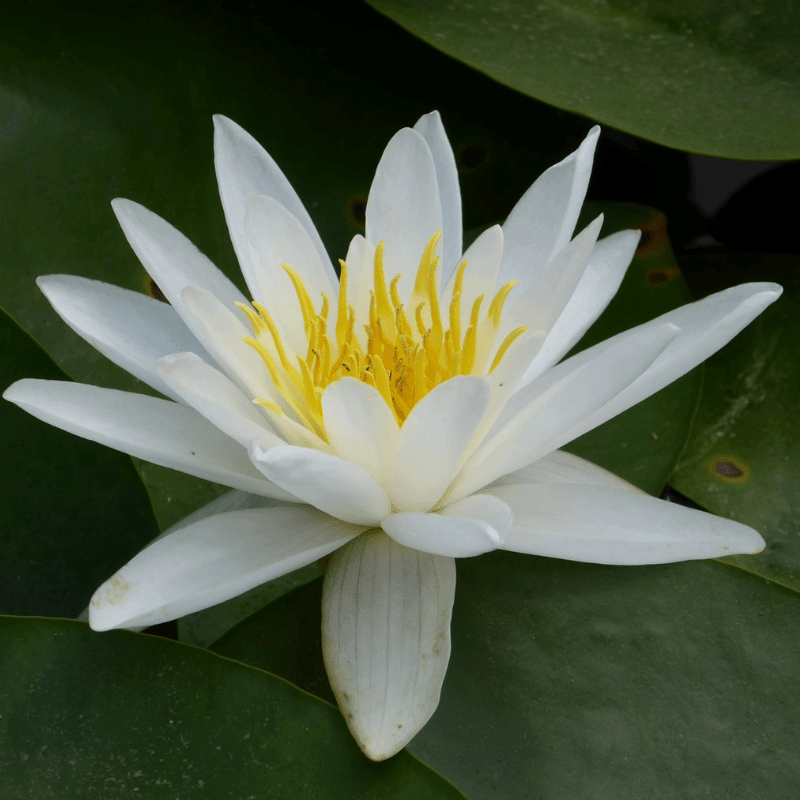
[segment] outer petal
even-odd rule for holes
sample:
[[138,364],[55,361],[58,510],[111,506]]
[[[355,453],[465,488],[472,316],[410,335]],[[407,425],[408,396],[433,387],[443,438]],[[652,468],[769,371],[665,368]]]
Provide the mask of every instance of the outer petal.
[[569,301],[557,321],[553,326],[541,350],[530,366],[520,385],[524,386],[557,362],[577,343],[606,307],[616,293],[638,245],[640,230],[623,230],[598,241],[595,245],[584,272]]
[[363,530],[331,518],[308,506],[283,506],[279,507],[233,511],[215,515],[187,525],[153,543],[135,557],[96,591],[90,603],[90,625],[94,630],[151,625],[176,618],[217,604],[268,581],[313,562],[340,547]]
[[284,440],[276,435],[259,409],[225,376],[192,353],[176,353],[158,361],[158,371],[174,392],[218,428],[245,448],[254,440],[264,449],[287,444]]
[[[660,324],[635,340],[623,339],[614,347],[572,369],[567,368],[568,362],[546,373],[539,382],[530,385],[511,400],[500,416],[493,432],[475,452],[465,466],[451,493],[452,498],[463,497],[505,474],[532,462],[570,441],[575,427],[641,375],[678,332],[674,325]],[[524,403],[514,404],[518,396]]]
[[443,234],[443,268],[441,277],[442,285],[446,284],[451,274],[456,268],[462,252],[462,210],[457,168],[453,151],[445,131],[438,111],[434,111],[421,117],[413,129],[422,135],[430,149],[434,162],[442,212]]
[[376,388],[353,378],[343,378],[330,385],[322,397],[323,419],[328,440],[337,455],[362,467],[380,483],[385,486],[388,482],[390,461],[394,451],[400,430],[393,414]]
[[529,283],[527,288],[515,301],[503,319],[500,335],[501,340],[512,330],[521,324],[532,325],[538,330],[549,331],[568,304],[583,275],[599,234],[604,215],[600,215],[557,254],[544,269],[540,271],[535,280]]
[[332,455],[308,448],[287,446],[274,448],[265,453],[256,444],[249,450],[251,459],[257,468],[269,479],[289,492],[328,514],[344,521],[367,526],[379,525],[382,520],[392,512],[389,501],[381,485],[361,467]]
[[403,748],[425,724],[436,709],[450,653],[450,623],[455,587],[455,565],[453,559],[423,553],[403,547],[379,531],[362,535],[333,555],[324,582],[322,624],[324,659],[331,685],[351,733],[367,756],[374,760],[384,760]]
[[582,360],[598,357],[606,347],[614,346],[624,337],[642,338],[655,326],[666,323],[678,326],[682,330],[638,379],[570,431],[570,440],[614,417],[668,385],[699,364],[729,341],[781,295],[782,289],[779,285],[770,283],[750,283],[731,288],[663,315],[652,321],[610,339],[577,355],[563,364],[578,363]]
[[740,553],[756,553],[763,549],[764,541],[756,531],[744,525],[692,509],[621,489],[573,484],[538,484],[524,483],[485,490],[507,503],[513,509],[514,523],[503,549],[584,562],[627,565],[664,563],[694,559],[713,558]]
[[444,509],[440,514],[428,514],[416,512],[395,514],[385,519],[380,527],[396,542],[411,548],[436,555],[454,557],[467,557],[479,555],[501,547],[507,536],[512,524],[512,512],[507,504],[490,495],[472,495]]
[[175,399],[179,399],[156,372],[155,363],[160,357],[176,352],[191,351],[209,359],[205,350],[189,330],[174,308],[167,304],[138,293],[98,281],[67,275],[50,275],[38,278],[37,283],[58,314],[71,328],[110,360],[160,392]]
[[483,490],[490,491],[499,486],[503,486],[528,483],[545,484],[573,484],[604,487],[626,491],[639,495],[649,496],[637,487],[605,469],[587,460],[562,450],[557,450],[520,469],[502,476]]
[[415,273],[425,247],[433,234],[442,229],[442,216],[436,170],[431,152],[424,138],[416,131],[406,128],[398,132],[389,142],[378,165],[369,193],[366,211],[366,240],[375,247],[382,240],[385,244],[384,259],[385,271],[389,280],[399,273],[401,277],[398,286],[401,299],[409,297],[413,288]]
[[596,144],[600,129],[595,125],[577,150],[542,174],[515,206],[503,226],[504,242],[503,260],[500,273],[500,282],[504,283],[510,279],[520,279],[522,291],[570,240],[586,193]]
[[248,492],[280,499],[294,499],[291,495],[263,478],[250,462],[244,449],[214,426],[193,409],[162,399],[70,382],[25,379],[13,385],[2,395],[39,419],[75,434],[153,463]]
[[255,270],[250,258],[250,251],[245,229],[246,205],[251,198],[262,195],[272,197],[288,210],[302,225],[313,242],[328,273],[329,280],[335,285],[336,276],[315,226],[298,196],[281,170],[260,144],[239,126],[223,116],[217,114],[214,118],[215,128],[215,165],[222,202],[231,238],[246,281],[255,297],[258,286]]
[[112,201],[112,207],[128,241],[148,273],[156,282],[173,307],[183,316],[182,290],[189,285],[201,287],[216,296],[221,303],[235,310],[235,302],[246,302],[245,298],[229,279],[181,233],[151,211],[132,201],[119,198]]
[[490,391],[487,379],[472,377],[456,377],[439,385],[415,405],[401,428],[390,471],[390,495],[393,505],[400,511],[429,511],[440,499],[466,455],[471,442],[489,404]]

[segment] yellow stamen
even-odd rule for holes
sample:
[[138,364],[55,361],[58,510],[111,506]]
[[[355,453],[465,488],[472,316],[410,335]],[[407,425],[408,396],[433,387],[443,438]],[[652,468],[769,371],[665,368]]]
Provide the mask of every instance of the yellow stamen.
[[518,282],[515,280],[511,280],[502,286],[492,301],[489,308],[488,315],[495,329],[499,328],[500,324],[503,307],[510,292]]
[[489,372],[490,375],[500,363],[503,357],[513,342],[528,329],[528,326],[520,326],[507,335],[497,352],[492,362]]
[[[283,340],[275,320],[263,306],[256,302],[249,306],[238,304],[253,328],[253,336],[243,340],[261,356],[280,398],[259,397],[254,401],[279,418],[280,424],[295,437],[309,436],[308,441],[326,441],[321,399],[328,385],[347,376],[374,386],[401,425],[418,401],[441,383],[457,375],[491,374],[526,327],[520,326],[508,334],[497,349],[489,371],[485,372],[485,360],[496,344],[504,305],[515,282],[508,282],[496,293],[485,316],[481,319],[484,294],[473,299],[466,332],[463,336],[461,315],[467,261],[461,262],[456,272],[445,325],[437,285],[439,258],[435,255],[441,232],[430,238],[417,267],[413,292],[404,299],[400,292],[400,274],[386,284],[383,241],[376,247],[373,262],[373,285],[366,319],[356,319],[356,313],[349,301],[349,275],[346,263],[340,260],[341,276],[336,306],[336,318],[332,333],[328,334],[329,297],[323,292],[319,313],[314,308],[308,291],[298,272],[288,265],[282,265],[294,287],[303,322],[305,352],[297,355]],[[366,331],[366,344],[355,336],[356,322]],[[405,308],[414,309],[413,315],[407,314]]]

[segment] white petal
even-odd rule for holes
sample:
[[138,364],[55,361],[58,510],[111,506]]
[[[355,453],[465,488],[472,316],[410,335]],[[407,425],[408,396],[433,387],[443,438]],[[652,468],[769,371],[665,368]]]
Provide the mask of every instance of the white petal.
[[313,562],[345,544],[364,529],[343,523],[307,506],[287,506],[242,510],[217,514],[183,526],[169,535],[159,539],[136,556],[96,591],[90,603],[90,626],[96,630],[151,625],[176,618],[220,603],[268,581]]
[[248,395],[253,398],[260,397],[273,398],[275,393],[274,385],[262,357],[250,346],[243,341],[247,337],[253,337],[253,330],[245,326],[240,317],[208,291],[198,287],[188,286],[182,293],[186,320],[195,335],[228,376]]
[[[348,305],[353,307],[356,320],[369,320],[370,294],[373,288],[374,258],[375,248],[370,244],[360,234],[353,237],[350,243],[345,261],[347,268],[348,279],[347,292]],[[354,332],[362,347],[366,348],[367,340],[363,327],[356,325]]]
[[423,553],[400,546],[380,531],[360,536],[332,556],[324,582],[322,622],[323,653],[331,686],[350,730],[365,754],[375,761],[386,759],[398,752],[424,726],[437,707],[450,653],[450,622],[455,589],[455,565],[453,559]]
[[515,300],[504,316],[499,337],[500,341],[515,328],[521,325],[528,325],[539,331],[549,332],[567,305],[583,275],[602,226],[604,215],[600,215],[554,257],[520,295],[514,294]]
[[264,415],[230,380],[193,353],[176,353],[158,361],[158,372],[174,392],[218,428],[245,448],[254,440],[264,449],[282,445],[287,443],[272,431]]
[[640,236],[639,230],[624,230],[606,237],[595,244],[583,274],[570,299],[557,321],[553,326],[541,350],[530,366],[521,384],[525,385],[556,363],[576,344],[600,315],[617,292],[637,247]]
[[421,117],[413,129],[422,135],[430,149],[434,162],[442,212],[443,232],[443,253],[441,283],[445,285],[451,274],[456,268],[462,251],[462,209],[457,167],[453,151],[445,131],[438,111],[434,111]]
[[750,283],[731,288],[675,310],[586,350],[564,363],[596,357],[604,348],[612,346],[628,335],[641,339],[652,327],[666,323],[678,326],[681,332],[638,379],[583,421],[570,433],[571,440],[614,417],[673,382],[703,361],[729,341],[781,295],[782,287],[771,283]]
[[229,279],[181,233],[151,211],[132,201],[119,198],[112,201],[112,207],[127,239],[146,270],[175,309],[183,316],[182,290],[188,285],[202,287],[217,297],[219,301],[230,308],[235,309],[235,302],[246,302],[245,298]]
[[520,469],[502,476],[487,487],[486,492],[498,486],[527,483],[550,484],[575,484],[605,487],[642,495],[647,494],[637,487],[596,464],[565,451],[557,450]]
[[664,323],[645,332],[635,339],[624,339],[595,358],[582,363],[574,369],[569,368],[571,360],[553,369],[512,397],[501,414],[491,434],[472,456],[451,491],[451,496],[455,499],[466,496],[502,475],[524,466],[551,452],[574,438],[572,431],[597,409],[601,407],[643,373],[679,331],[674,326]]
[[501,544],[505,541],[513,522],[513,515],[510,507],[493,496],[485,494],[474,494],[450,504],[441,510],[440,515],[447,517],[453,517],[481,521],[491,526],[498,536]]
[[438,514],[428,514],[415,512],[395,514],[384,520],[381,527],[393,539],[404,546],[435,555],[454,557],[470,557],[489,552],[501,547],[507,536],[512,524],[512,512],[506,503],[491,495],[473,495],[455,503]]
[[435,167],[431,152],[424,138],[416,131],[406,128],[398,132],[389,142],[378,165],[369,193],[366,211],[366,240],[374,246],[385,242],[384,262],[387,279],[391,281],[398,272],[401,276],[398,286],[401,299],[410,297],[417,268],[426,246],[432,235],[442,229],[442,215]]
[[281,499],[293,499],[291,495],[265,480],[250,462],[244,449],[214,426],[193,409],[162,399],[70,382],[25,379],[12,385],[3,396],[41,420],[67,431],[153,463],[248,492]]
[[288,210],[302,225],[313,243],[328,273],[329,281],[335,285],[337,278],[318,233],[308,213],[286,177],[274,161],[256,140],[235,123],[221,115],[215,115],[215,163],[218,183],[223,206],[231,238],[247,284],[254,293],[257,286],[256,271],[251,261],[248,241],[245,230],[246,206],[251,198],[262,195],[272,197]]
[[562,161],[544,172],[518,202],[503,225],[505,244],[500,276],[501,285],[510,279],[522,279],[524,288],[570,240],[586,193],[596,144],[600,129],[595,125],[577,150]]
[[[495,225],[482,232],[464,253],[462,260],[467,260],[468,264],[464,274],[462,289],[461,312],[460,317],[462,330],[466,330],[472,303],[478,296],[484,295],[488,304],[494,294],[503,251],[503,235],[501,226]],[[441,305],[443,313],[447,313],[451,304],[456,274],[452,274],[446,284],[446,288],[442,295]]]
[[434,389],[414,406],[401,428],[390,471],[390,494],[393,505],[400,511],[430,511],[441,497],[467,454],[468,448],[489,404],[490,392],[487,379],[461,376],[446,381]]
[[292,347],[304,353],[307,342],[304,333],[301,308],[291,280],[282,265],[287,264],[298,273],[315,304],[320,305],[320,293],[325,293],[332,304],[338,293],[338,282],[332,282],[329,275],[329,259],[322,260],[311,238],[297,219],[275,199],[259,195],[247,202],[245,226],[257,286],[251,287],[254,298],[264,304],[283,331],[289,335]]
[[110,360],[158,391],[175,399],[179,399],[157,374],[154,363],[160,358],[173,352],[191,351],[210,359],[205,350],[195,338],[172,306],[141,294],[98,281],[67,275],[40,276],[36,282],[58,314],[71,328]]
[[745,525],[644,495],[608,487],[571,484],[536,484],[527,483],[498,487],[487,491],[506,502],[513,509],[514,523],[503,549],[584,562],[627,565],[665,563],[684,560],[713,558],[740,553],[756,553],[763,549],[765,543],[758,533]]
[[332,455],[308,448],[287,446],[274,448],[265,453],[255,445],[250,448],[250,457],[254,464],[267,478],[297,497],[330,515],[347,522],[370,526],[378,525],[391,511],[388,499],[380,484],[361,467]]
[[322,396],[323,419],[328,440],[337,455],[362,467],[380,483],[386,485],[389,474],[389,466],[400,430],[392,412],[376,388],[353,378],[343,378],[330,385]]

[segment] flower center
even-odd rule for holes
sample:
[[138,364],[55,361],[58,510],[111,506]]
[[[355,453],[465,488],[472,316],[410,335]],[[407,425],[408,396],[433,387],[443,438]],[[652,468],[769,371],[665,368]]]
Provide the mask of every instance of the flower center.
[[304,355],[289,352],[271,315],[260,303],[237,304],[248,317],[254,335],[243,340],[261,355],[284,405],[262,397],[253,400],[279,416],[291,410],[297,422],[326,441],[321,399],[327,386],[344,377],[355,377],[377,389],[401,425],[415,404],[440,383],[454,376],[491,374],[512,344],[528,327],[523,325],[510,332],[495,350],[504,304],[516,281],[508,281],[497,293],[482,316],[483,294],[473,299],[466,327],[461,325],[462,293],[467,260],[459,265],[444,327],[436,278],[439,259],[435,254],[441,231],[430,238],[418,266],[414,287],[408,306],[402,303],[398,290],[399,274],[387,285],[383,260],[383,241],[375,250],[368,320],[357,320],[355,311],[348,301],[348,268],[342,260],[335,326],[329,324],[330,299],[323,293],[320,310],[316,312],[303,280],[289,265],[282,264],[293,284],[303,317],[307,349]]

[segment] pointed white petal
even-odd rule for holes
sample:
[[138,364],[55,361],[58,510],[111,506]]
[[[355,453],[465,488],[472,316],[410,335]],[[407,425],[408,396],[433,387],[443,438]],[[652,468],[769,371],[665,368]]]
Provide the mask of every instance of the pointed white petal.
[[539,484],[525,483],[494,488],[488,491],[508,504],[514,512],[514,523],[504,546],[507,550],[585,562],[627,565],[665,563],[684,560],[713,558],[740,553],[756,553],[763,549],[764,541],[758,533],[745,525],[644,495],[605,486],[569,484]]
[[557,450],[520,469],[502,476],[487,487],[486,492],[498,486],[529,483],[546,484],[575,484],[605,487],[642,495],[647,494],[637,487],[605,469],[589,461],[562,450]]
[[654,326],[665,324],[677,325],[681,332],[638,379],[574,428],[570,436],[570,440],[614,417],[673,382],[703,361],[729,341],[781,295],[782,287],[771,283],[750,283],[731,288],[667,313],[652,321],[619,335],[581,353],[564,363],[596,357],[604,348],[613,346],[624,337],[631,336],[640,339]]
[[2,395],[39,419],[69,432],[153,463],[248,492],[281,499],[294,499],[291,495],[263,478],[250,462],[244,449],[192,409],[167,400],[76,383],[30,379],[25,379],[13,385]]
[[98,281],[67,275],[48,275],[37,278],[38,285],[61,318],[77,333],[110,360],[158,391],[175,399],[179,399],[157,374],[154,363],[160,358],[173,352],[191,351],[210,359],[205,350],[195,338],[172,306],[141,294]]
[[570,240],[586,193],[596,144],[600,129],[595,125],[577,150],[542,174],[515,206],[503,226],[505,244],[500,276],[500,284],[512,279],[532,280]]
[[275,388],[262,357],[243,339],[254,336],[252,329],[246,326],[239,316],[223,304],[211,293],[201,288],[189,286],[182,291],[185,319],[195,335],[219,365],[244,393],[253,398],[259,397],[274,398]]
[[525,466],[575,438],[572,431],[588,417],[640,376],[678,333],[678,328],[665,323],[652,327],[634,340],[622,339],[615,346],[572,369],[564,362],[512,397],[501,414],[491,434],[471,457],[451,491],[454,500],[468,495],[502,475]]
[[128,241],[146,270],[175,309],[183,316],[182,290],[188,285],[202,287],[217,297],[221,303],[235,310],[235,302],[247,302],[242,294],[227,277],[182,234],[154,213],[132,201],[119,198],[112,201],[112,207]]
[[401,428],[390,470],[390,494],[393,505],[400,511],[430,511],[438,502],[467,454],[468,448],[488,406],[490,393],[487,379],[461,376],[453,378],[439,385],[415,405]]
[[433,234],[442,229],[442,215],[435,167],[431,152],[424,138],[416,131],[406,128],[398,132],[389,142],[378,165],[369,193],[366,211],[366,240],[375,247],[383,240],[385,244],[384,257],[385,271],[388,281],[399,273],[401,277],[398,286],[401,299],[409,297],[413,288],[415,274],[426,245]]
[[214,143],[216,172],[223,207],[232,241],[246,281],[249,287],[257,287],[256,271],[251,261],[245,226],[246,206],[251,198],[262,195],[273,198],[284,207],[302,224],[315,247],[328,273],[329,279],[335,285],[335,274],[319,235],[308,213],[286,177],[274,161],[256,140],[235,123],[221,115],[214,115],[215,139]]
[[490,495],[473,495],[451,505],[439,514],[429,514],[414,512],[395,514],[385,519],[380,527],[395,541],[407,547],[436,555],[454,557],[471,557],[495,550],[503,545],[512,524],[512,513],[507,504]]
[[600,215],[554,257],[521,294],[514,293],[515,300],[504,316],[499,337],[500,341],[514,329],[521,325],[528,325],[538,331],[549,332],[567,305],[582,277],[598,237],[604,216]]
[[360,465],[381,484],[386,485],[389,474],[389,466],[400,430],[392,412],[376,388],[353,378],[343,378],[328,386],[322,398],[323,418],[328,441],[337,455],[346,460]]
[[157,366],[158,371],[171,390],[218,428],[246,449],[251,441],[255,441],[264,449],[284,445],[285,441],[274,433],[262,412],[225,376],[193,353],[177,353],[161,359]]
[[434,111],[421,117],[413,129],[422,135],[430,149],[434,162],[442,212],[443,232],[443,250],[441,284],[445,285],[451,274],[456,268],[462,251],[462,218],[461,197],[456,163],[453,151],[445,131],[438,111]]
[[332,455],[308,448],[287,446],[274,448],[265,453],[256,445],[252,445],[249,452],[254,465],[271,481],[297,497],[330,515],[347,522],[370,526],[377,525],[392,512],[388,499],[380,484],[361,467]]
[[137,555],[96,591],[90,603],[90,626],[99,631],[122,627],[148,626],[180,617],[225,601],[259,585],[315,561],[343,545],[363,530],[327,516],[307,506],[287,506],[232,511],[211,516],[189,524],[158,540]]
[[389,758],[405,746],[429,719],[437,707],[450,653],[450,624],[455,588],[455,564],[452,558],[431,555],[402,547],[380,531],[361,535],[332,556],[324,582],[322,622],[323,652],[330,683],[351,732],[366,756],[377,761]]
[[298,273],[310,295],[312,302],[319,306],[321,293],[325,293],[331,303],[335,304],[338,282],[330,280],[328,259],[322,260],[312,240],[300,222],[283,206],[273,198],[260,196],[251,199],[246,206],[245,228],[257,285],[251,287],[254,298],[264,304],[283,331],[289,335],[292,346],[302,352],[307,345],[304,333],[301,308],[291,280],[282,265],[286,264]]
[[580,339],[605,309],[618,290],[636,249],[640,236],[640,230],[624,230],[606,237],[595,244],[584,272],[569,301],[557,321],[552,327],[542,349],[531,364],[520,385],[530,382],[563,358]]

